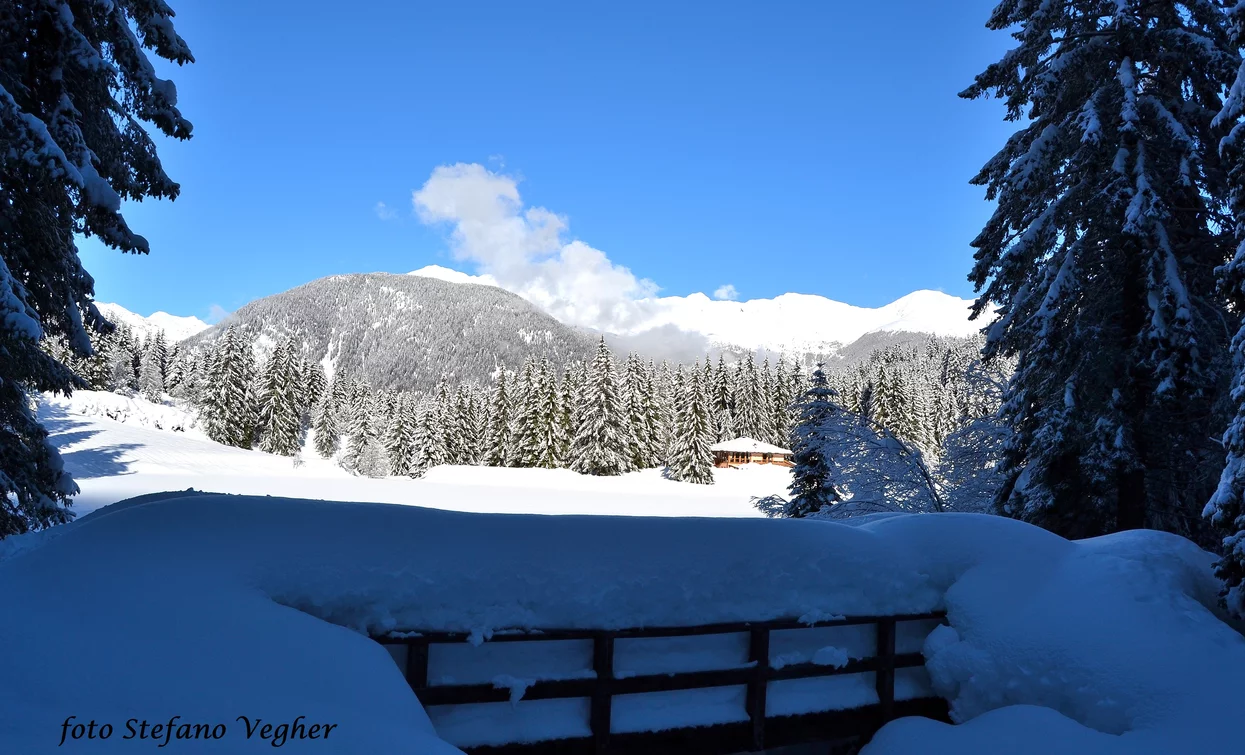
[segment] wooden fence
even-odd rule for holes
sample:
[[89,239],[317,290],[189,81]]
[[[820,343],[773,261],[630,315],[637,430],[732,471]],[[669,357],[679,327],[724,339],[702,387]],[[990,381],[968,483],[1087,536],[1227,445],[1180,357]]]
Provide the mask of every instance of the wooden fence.
[[[564,629],[498,632],[488,642],[534,642],[588,639],[592,644],[592,677],[535,681],[524,690],[522,700],[585,698],[590,701],[589,716],[590,737],[465,748],[469,753],[567,753],[732,753],[807,742],[849,742],[870,737],[884,722],[914,714],[947,721],[947,702],[935,697],[895,700],[895,670],[924,666],[921,652],[896,653],[896,626],[898,622],[944,620],[945,614],[936,612],[889,616],[849,617],[807,622],[791,619],[692,626],[601,630]],[[747,721],[653,732],[611,733],[611,704],[616,695],[725,687],[745,684]],[[746,666],[726,669],[620,676],[614,674],[614,644],[616,640],[682,637],[746,633],[749,661]],[[469,642],[468,633],[414,632],[372,637],[381,644],[406,646],[404,675],[424,707],[503,702],[511,700],[511,690],[488,683],[429,685],[429,645]],[[852,708],[789,716],[767,715],[767,695],[770,682],[865,673],[874,673],[877,703]],[[874,625],[877,649],[872,656],[850,660],[839,666],[804,662],[772,667],[769,638],[774,631],[862,625]]]

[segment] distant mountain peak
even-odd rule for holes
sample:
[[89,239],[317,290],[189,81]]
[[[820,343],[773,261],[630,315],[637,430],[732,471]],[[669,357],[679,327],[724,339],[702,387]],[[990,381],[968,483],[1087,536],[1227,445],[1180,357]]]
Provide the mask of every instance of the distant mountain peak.
[[168,342],[175,343],[190,337],[209,328],[209,324],[193,316],[179,316],[160,311],[155,312],[149,316],[143,316],[135,313],[116,303],[96,302],[96,306],[104,317],[115,324],[124,324],[140,337],[145,339],[158,331],[163,331]]
[[190,341],[194,344],[213,341],[228,326],[235,325],[263,351],[287,337],[296,338],[310,360],[325,362],[334,369],[363,378],[375,388],[429,390],[440,381],[484,382],[500,367],[517,370],[528,356],[547,358],[559,365],[570,359],[590,358],[594,342],[590,336],[563,324],[515,294],[492,285],[472,285],[438,275],[371,273],[329,276],[249,303]]

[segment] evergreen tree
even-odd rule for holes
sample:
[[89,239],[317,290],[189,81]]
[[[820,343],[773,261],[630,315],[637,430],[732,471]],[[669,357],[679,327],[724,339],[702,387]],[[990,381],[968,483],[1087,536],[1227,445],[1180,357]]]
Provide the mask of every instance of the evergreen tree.
[[345,449],[341,461],[341,466],[353,474],[370,477],[379,477],[384,475],[384,450],[381,442],[382,426],[385,420],[383,409],[378,395],[363,384],[355,384],[356,391],[354,401],[354,411],[350,413],[347,428],[348,436],[345,441]]
[[734,390],[735,406],[735,415],[734,419],[735,431],[741,436],[763,441],[764,428],[765,424],[762,418],[763,408],[760,396],[761,388],[753,355],[750,351],[736,369]]
[[537,382],[535,359],[529,356],[524,362],[515,385],[514,400],[514,413],[511,432],[513,444],[509,465],[519,467],[534,467],[540,433],[540,419],[539,415],[540,391]]
[[383,440],[388,473],[392,475],[403,476],[410,475],[414,465],[417,437],[417,424],[418,420],[412,398],[408,395],[402,394],[396,399],[394,415]]
[[444,456],[440,463],[458,465],[469,463],[468,443],[466,438],[467,426],[456,397],[456,391],[451,391],[447,383],[443,382],[438,385],[436,392],[437,412],[441,422],[441,434]]
[[489,466],[508,466],[511,453],[512,442],[510,429],[512,420],[511,411],[511,399],[508,388],[508,374],[504,368],[498,369],[489,406],[488,419],[488,430],[484,463]]
[[793,422],[792,410],[791,406],[797,397],[793,390],[794,386],[788,373],[784,373],[785,360],[780,358],[775,367],[771,398],[771,420],[774,432],[770,442],[786,448],[790,442],[790,433]]
[[291,352],[291,344],[284,342],[277,344],[266,365],[260,380],[259,405],[259,419],[260,449],[269,453],[288,456],[294,456],[301,448],[301,417],[299,375],[295,356]]
[[118,325],[107,342],[108,351],[106,358],[109,365],[109,385],[111,390],[122,392],[136,390],[138,386],[138,375],[135,367],[138,351],[137,343],[128,327],[124,325]]
[[571,447],[571,467],[575,472],[601,476],[618,475],[630,470],[626,457],[628,438],[623,422],[623,407],[618,378],[614,366],[613,358],[602,337],[599,343],[596,355],[589,367],[579,397],[579,426]]
[[227,445],[248,448],[252,445],[256,424],[255,394],[253,388],[255,373],[254,358],[250,343],[239,334],[234,326],[230,326],[215,347],[201,409],[206,423],[205,431],[211,439]]
[[323,458],[332,458],[338,451],[340,438],[340,434],[336,424],[334,408],[330,393],[326,393],[314,409],[312,423],[312,427],[314,434],[314,446],[317,453]]
[[1219,8],[1213,3],[1156,3],[1145,0],[1068,0],[1058,3],[1008,2],[997,7],[987,26],[1009,30],[1020,43],[962,94],[969,99],[993,94],[1007,100],[1008,118],[1027,122],[973,179],[998,206],[973,245],[977,250],[971,278],[980,293],[974,315],[996,302],[1001,308],[985,350],[987,357],[1020,356],[1001,411],[1013,433],[1003,456],[999,510],[1072,538],[1146,526],[1189,532],[1190,512],[1209,496],[1206,466],[1214,451],[1211,438],[1221,420],[1215,405],[1224,373],[1223,305],[1212,296],[1214,267],[1228,256],[1218,206],[1222,173],[1210,123],[1240,57],[1227,41]]
[[91,236],[123,252],[147,253],[147,241],[130,230],[120,212],[121,199],[176,198],[179,187],[164,173],[146,123],[170,137],[188,139],[192,125],[178,113],[173,83],[156,78],[146,51],[180,64],[194,60],[187,46],[174,31],[171,9],[164,3],[147,0],[115,0],[109,3],[72,3],[9,2],[0,7],[0,241],[0,459],[0,537],[69,520],[65,507],[76,489],[29,407],[29,393],[39,391],[68,392],[82,382],[39,346],[44,337],[62,336],[75,354],[85,357],[93,353],[88,331],[109,328],[92,301],[94,280],[81,266],[74,236]]
[[432,467],[446,463],[447,456],[441,415],[439,403],[435,399],[423,401],[417,414],[416,429],[415,457],[410,473],[414,477],[421,477]]
[[340,420],[341,409],[349,399],[349,391],[346,381],[339,375],[334,375],[327,388],[323,393],[313,413],[314,444],[317,452],[323,458],[331,458],[338,452],[342,430],[342,424]]
[[710,448],[713,443],[714,433],[708,402],[705,396],[703,374],[698,362],[685,378],[680,398],[669,464],[665,473],[670,479],[701,484],[714,484],[713,454]]
[[840,497],[836,489],[832,461],[824,456],[825,444],[824,429],[833,414],[844,410],[837,404],[837,394],[829,387],[823,364],[819,363],[812,374],[811,382],[799,403],[798,422],[791,432],[793,457],[792,481],[789,487],[790,497],[785,512],[787,516],[799,518],[820,512],[838,502]]
[[707,387],[709,409],[713,418],[715,437],[715,441],[724,441],[733,439],[737,436],[734,425],[734,405],[730,385],[730,376],[724,361],[724,357],[720,355],[711,380]]
[[173,396],[178,391],[186,375],[186,359],[179,344],[174,344],[168,351],[166,375],[164,388]]
[[758,373],[758,390],[755,397],[757,417],[757,430],[760,434],[753,437],[764,442],[777,443],[781,440],[778,435],[773,408],[776,378],[770,366],[767,356]]
[[163,331],[157,331],[154,336],[149,337],[143,349],[139,379],[140,390],[144,397],[153,402],[161,401],[165,388],[164,373],[166,368],[167,352]]
[[[1217,487],[1202,513],[1222,535],[1221,548],[1222,557],[1215,565],[1215,573],[1223,581],[1222,600],[1227,609],[1239,618],[1245,618],[1245,320],[1230,343],[1235,366],[1230,398],[1236,412],[1222,438],[1228,456]],[[1237,248],[1231,259],[1217,271],[1221,288],[1228,296],[1236,313],[1245,312],[1245,142],[1242,138],[1245,121],[1245,64],[1241,66],[1215,125],[1231,127],[1219,146],[1228,166],[1229,199]],[[1245,47],[1245,5],[1238,3],[1230,11],[1232,41],[1237,48]]]
[[536,430],[531,458],[531,466],[546,468],[556,468],[564,466],[567,440],[563,434],[564,425],[560,418],[563,413],[559,388],[552,366],[547,359],[542,359],[534,381],[535,391],[535,401],[534,422]]
[[627,456],[628,464],[631,469],[644,469],[654,465],[654,459],[658,457],[655,429],[653,399],[651,393],[651,382],[647,380],[643,364],[636,355],[630,354],[625,362],[622,385],[625,409],[625,424],[627,431]]

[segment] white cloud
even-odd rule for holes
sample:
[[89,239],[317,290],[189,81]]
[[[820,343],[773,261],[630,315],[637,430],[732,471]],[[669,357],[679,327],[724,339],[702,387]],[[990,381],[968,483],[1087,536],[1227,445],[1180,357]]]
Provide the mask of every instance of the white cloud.
[[720,300],[734,301],[738,299],[738,292],[733,284],[724,284],[716,289],[713,293],[713,298]]
[[382,220],[395,220],[398,216],[398,212],[382,201],[378,201],[374,207],[374,211],[378,218]]
[[459,164],[437,167],[422,188],[413,193],[413,205],[420,219],[427,224],[448,224],[451,228],[451,250],[456,259],[472,262],[501,286],[523,296],[562,321],[608,331],[624,331],[643,319],[658,288],[651,280],[638,278],[626,267],[614,264],[604,253],[579,240],[565,241],[568,220],[542,207],[524,207],[515,178],[490,171],[480,164]]

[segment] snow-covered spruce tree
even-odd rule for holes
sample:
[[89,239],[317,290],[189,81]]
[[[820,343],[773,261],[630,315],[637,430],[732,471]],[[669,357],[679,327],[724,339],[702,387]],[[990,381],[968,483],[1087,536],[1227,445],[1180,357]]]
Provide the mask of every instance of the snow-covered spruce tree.
[[998,207],[974,243],[976,263],[970,276],[979,293],[974,315],[997,303],[1000,317],[990,329],[985,355],[1020,357],[1001,411],[1013,434],[1003,457],[999,510],[1073,538],[1144,526],[1177,531],[1204,541],[1193,515],[1210,495],[1215,454],[1212,438],[1224,421],[1215,405],[1225,382],[1224,306],[1214,298],[1214,268],[1227,257],[1226,219],[1218,211],[1223,179],[1210,123],[1240,57],[1228,43],[1218,3],[1136,0],[1066,0],[1060,3],[1008,1],[997,6],[987,26],[1011,30],[1020,44],[981,74],[962,96],[1006,98],[1009,119],[1027,121],[975,178]]
[[758,392],[756,396],[757,420],[757,429],[760,434],[754,437],[764,442],[773,443],[779,443],[778,432],[773,409],[776,378],[767,356],[758,372]]
[[205,421],[205,431],[212,440],[228,445],[244,448],[251,448],[256,427],[255,362],[250,343],[231,325],[215,346],[200,407]]
[[437,386],[436,393],[437,409],[441,424],[441,433],[443,441],[444,459],[440,463],[457,465],[466,464],[468,455],[468,442],[466,436],[469,429],[456,400],[456,391],[451,390],[447,383],[443,382]]
[[179,345],[174,343],[168,350],[166,371],[164,383],[164,389],[173,395],[185,379],[186,361]]
[[487,437],[483,462],[489,466],[506,467],[510,456],[511,440],[511,398],[508,384],[509,378],[505,369],[499,367],[489,403]]
[[596,355],[589,365],[579,393],[578,428],[571,446],[571,469],[579,473],[601,476],[619,475],[630,470],[626,457],[627,435],[623,422],[623,404],[612,355],[602,338],[599,343]]
[[301,448],[301,422],[300,391],[297,358],[291,352],[292,344],[283,341],[275,347],[266,364],[260,379],[258,432],[260,436],[259,449],[269,453],[288,456],[294,456]]
[[630,469],[643,469],[653,466],[659,454],[656,441],[657,431],[651,384],[642,361],[633,354],[628,354],[624,368],[622,386],[627,434],[627,458]]
[[773,436],[769,441],[779,446],[787,447],[790,442],[790,434],[793,423],[792,405],[798,395],[793,392],[794,385],[790,378],[789,373],[784,371],[786,365],[785,360],[780,358],[777,363],[774,370],[774,378],[770,397],[771,403],[771,424],[773,428]]
[[714,484],[713,455],[710,448],[714,441],[714,430],[704,389],[704,376],[698,362],[685,377],[680,398],[669,462],[665,473],[669,479],[700,484]]
[[530,453],[531,466],[543,468],[557,468],[566,465],[564,456],[568,441],[564,435],[564,425],[560,418],[563,412],[557,377],[549,360],[542,359],[535,377],[534,413],[535,425],[534,445]]
[[786,516],[800,518],[820,512],[841,500],[836,489],[832,464],[824,455],[824,440],[822,433],[832,413],[845,411],[837,404],[837,395],[828,385],[823,363],[819,363],[812,374],[811,382],[798,403],[798,420],[791,433],[793,457],[792,481],[789,487],[791,496],[785,508]]
[[707,387],[709,409],[714,420],[715,441],[723,441],[732,439],[736,437],[734,426],[734,404],[730,384],[730,375],[724,362],[724,358],[720,353],[712,381]]
[[136,390],[138,386],[138,376],[135,367],[138,351],[137,343],[128,327],[124,325],[118,325],[107,340],[107,352],[105,356],[109,366],[109,388],[117,392],[125,392]]
[[539,398],[535,359],[529,355],[524,362],[513,386],[513,398],[514,412],[511,424],[512,447],[509,462],[509,466],[524,467],[535,466],[535,458],[540,435]]
[[377,418],[380,412],[376,394],[371,390],[365,387],[357,398],[355,410],[351,415],[345,447],[340,463],[342,467],[353,474],[370,477],[379,477],[384,475],[383,454]]
[[61,459],[32,411],[28,391],[61,389],[75,382],[69,369],[40,350],[37,344],[44,335],[36,312],[19,297],[23,287],[10,273],[4,259],[0,255],[0,351],[5,357],[0,379],[0,538],[68,521],[72,516],[65,506],[78,489],[62,465]]
[[165,390],[165,380],[164,376],[167,359],[167,348],[162,330],[157,332],[154,336],[149,337],[143,348],[139,378],[139,389],[143,396],[153,402],[159,402]]
[[760,398],[760,384],[753,355],[750,351],[735,369],[733,392],[735,404],[734,428],[740,437],[748,437],[760,440],[763,426],[761,416],[763,409]]
[[405,476],[410,475],[413,467],[417,437],[417,418],[413,398],[406,394],[400,394],[396,402],[394,416],[383,439],[388,475]]
[[[1220,560],[1215,564],[1215,573],[1223,582],[1221,597],[1227,609],[1238,617],[1245,618],[1245,320],[1231,341],[1235,370],[1230,397],[1236,413],[1223,436],[1227,459],[1215,491],[1202,513],[1222,535]],[[1219,146],[1227,167],[1232,226],[1237,244],[1235,253],[1227,263],[1217,270],[1221,289],[1230,299],[1238,316],[1245,311],[1245,64],[1243,62],[1215,124],[1229,129]],[[1245,49],[1245,4],[1237,3],[1230,12],[1230,28],[1234,46]]]
[[146,121],[170,137],[189,138],[191,125],[178,113],[173,83],[155,78],[146,50],[180,64],[193,61],[190,51],[173,30],[169,6],[154,0],[116,0],[110,3],[62,2],[0,3],[0,207],[0,370],[0,537],[68,520],[64,507],[76,490],[28,406],[29,391],[69,391],[78,384],[71,372],[38,347],[41,338],[60,335],[79,356],[92,353],[88,330],[108,328],[93,302],[93,280],[80,263],[74,240],[75,232],[93,237],[122,252],[147,253],[147,241],[130,230],[119,212],[122,198],[177,197],[179,187],[165,175],[149,133],[138,121]]
[[417,411],[415,453],[414,460],[409,474],[413,477],[421,477],[432,467],[446,463],[447,458],[443,428],[438,402],[434,399],[422,401]]
[[339,447],[340,436],[335,417],[335,408],[327,391],[320,401],[313,410],[312,419],[313,441],[316,452],[323,458],[331,458],[336,454]]

